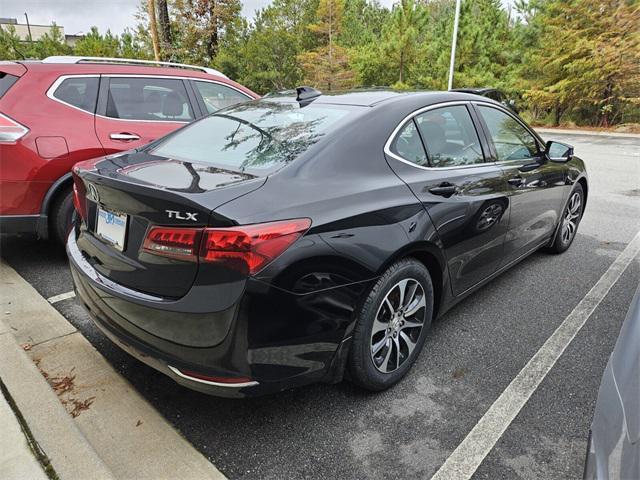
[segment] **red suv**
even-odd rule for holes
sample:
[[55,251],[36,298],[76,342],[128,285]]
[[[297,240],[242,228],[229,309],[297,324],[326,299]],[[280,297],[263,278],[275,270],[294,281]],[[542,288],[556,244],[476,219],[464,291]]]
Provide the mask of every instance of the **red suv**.
[[207,68],[180,64],[149,62],[137,60],[76,57],[50,57],[40,61],[0,62],[0,233],[35,232],[40,237],[63,241],[69,229],[73,210],[71,167],[79,161],[135,148],[161,137],[191,121],[229,105],[257,98],[257,94],[229,79],[220,72]]

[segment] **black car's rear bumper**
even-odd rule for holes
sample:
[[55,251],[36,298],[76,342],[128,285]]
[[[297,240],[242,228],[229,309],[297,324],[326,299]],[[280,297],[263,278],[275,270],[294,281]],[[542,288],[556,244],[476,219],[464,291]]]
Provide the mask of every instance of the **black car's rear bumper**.
[[[96,272],[78,249],[72,231],[67,246],[76,294],[98,327],[115,343],[130,354],[189,388],[218,396],[239,397],[263,394],[318,381],[336,381],[340,379],[350,339],[349,332],[358,298],[369,282],[340,287],[302,295],[287,292],[254,279],[249,279],[239,302],[229,310],[208,313],[203,321],[202,313],[194,313],[188,308],[181,312],[175,300],[169,312],[157,300],[113,283]],[[171,341],[163,330],[163,338],[149,331],[159,332],[152,324],[154,317],[165,323],[172,322],[177,337]],[[184,375],[185,370],[208,376],[247,380],[236,383],[205,381]],[[192,346],[197,335],[215,339],[216,343],[202,347]]]

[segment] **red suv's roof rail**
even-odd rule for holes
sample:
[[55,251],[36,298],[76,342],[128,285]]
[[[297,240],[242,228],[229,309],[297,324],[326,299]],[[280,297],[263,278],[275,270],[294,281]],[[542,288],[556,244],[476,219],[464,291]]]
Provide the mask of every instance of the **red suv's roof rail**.
[[140,65],[157,66],[177,68],[197,70],[209,74],[228,78],[221,72],[211,68],[186,64],[159,61],[121,58],[97,57],[67,56],[51,56],[42,60],[43,63],[63,63],[67,64],[90,63],[100,63]]

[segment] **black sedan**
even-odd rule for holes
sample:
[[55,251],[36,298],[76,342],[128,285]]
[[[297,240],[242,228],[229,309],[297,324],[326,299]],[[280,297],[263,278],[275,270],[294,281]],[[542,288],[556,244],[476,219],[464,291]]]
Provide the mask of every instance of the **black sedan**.
[[540,247],[559,254],[572,244],[587,201],[588,187],[584,164],[568,145],[543,141],[530,127],[499,103],[470,94],[446,92],[400,93],[389,91],[356,92],[326,95],[307,87],[228,108],[189,125],[145,147],[75,166],[75,203],[80,217],[66,244],[77,295],[103,333],[133,355],[187,387],[217,395],[238,397],[265,393],[319,381],[338,382],[345,376],[364,389],[382,390],[401,380],[415,361],[429,333],[430,323],[466,296]]

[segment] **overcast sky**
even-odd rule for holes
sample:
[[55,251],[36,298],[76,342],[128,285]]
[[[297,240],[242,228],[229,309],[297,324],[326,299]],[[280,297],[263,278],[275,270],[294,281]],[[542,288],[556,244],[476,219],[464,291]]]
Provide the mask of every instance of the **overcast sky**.
[[[103,32],[110,28],[113,33],[120,33],[127,27],[134,27],[136,23],[134,15],[141,0],[0,0],[0,17],[17,18],[19,23],[25,23],[24,12],[28,14],[30,23],[48,25],[55,21],[60,26],[64,26],[66,34],[75,34],[87,32],[91,26],[96,26]],[[270,4],[272,0],[243,0],[243,14],[249,18],[253,17],[255,10]],[[394,0],[381,0],[382,5],[390,6]]]
[[[0,0],[0,17],[16,18],[19,23],[25,23],[25,11],[28,15],[30,23],[35,24],[49,25],[54,22],[65,28],[65,34],[78,34],[87,32],[91,26],[97,26],[102,33],[109,29],[114,33],[120,34],[127,27],[135,27],[136,23],[134,15],[141,0]],[[255,11],[269,4],[273,0],[243,0],[243,15],[248,18],[253,18]],[[396,0],[380,0],[382,5],[390,7]],[[502,0],[503,5],[508,5],[512,0]]]

